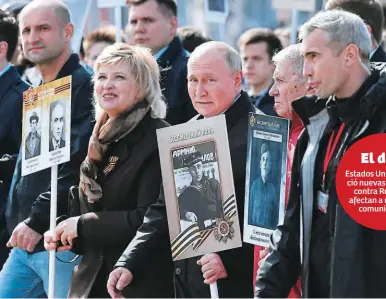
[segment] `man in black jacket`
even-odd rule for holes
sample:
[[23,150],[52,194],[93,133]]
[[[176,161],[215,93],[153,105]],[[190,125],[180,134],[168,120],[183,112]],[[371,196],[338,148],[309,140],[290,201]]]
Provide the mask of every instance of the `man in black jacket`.
[[196,113],[191,103],[187,89],[187,62],[189,55],[187,51],[183,49],[180,39],[176,36],[178,24],[177,17],[177,6],[174,0],[127,0],[126,2],[130,4],[129,17],[129,29],[135,44],[143,45],[150,48],[161,70],[161,80],[160,82],[163,94],[168,106],[166,121],[173,125],[183,123],[192,118]]
[[[293,103],[294,110],[301,118],[305,126],[305,131],[299,139],[296,147],[292,171],[289,201],[283,225],[278,226],[271,238],[270,251],[259,270],[256,285],[256,297],[267,298],[287,297],[291,287],[300,275],[302,280],[302,297],[386,297],[386,285],[384,279],[384,270],[386,266],[386,233],[364,227],[351,218],[344,210],[338,199],[336,189],[336,173],[339,162],[343,155],[354,142],[372,134],[386,132],[386,101],[386,75],[369,67],[369,57],[371,50],[371,38],[364,23],[358,16],[348,12],[335,10],[319,13],[302,26],[300,33],[302,40],[302,53],[304,57],[304,73],[319,99],[315,100],[304,98]],[[323,99],[328,98],[327,105]]]
[[16,159],[21,143],[21,128],[23,92],[28,89],[28,84],[21,79],[15,68],[8,64],[12,57],[18,44],[18,26],[15,19],[0,11],[0,112],[0,117],[1,121],[0,132],[0,223],[0,270],[8,255],[9,251],[5,245],[9,237],[6,229],[5,216],[6,199],[11,181]]
[[[255,111],[247,93],[241,90],[242,73],[241,68],[241,60],[236,50],[224,43],[218,42],[208,42],[196,48],[189,59],[188,68],[188,88],[193,105],[199,114],[192,121],[207,117],[211,117],[224,113],[226,118],[233,174],[239,219],[239,223],[243,223],[244,211],[245,174],[248,114]],[[251,283],[253,271],[253,245],[245,244],[240,248],[205,255],[201,258],[191,258],[173,263],[175,267],[174,276],[176,296],[182,298],[210,298],[209,284],[217,281],[220,297],[233,297],[252,298],[253,294]],[[145,216],[144,223],[138,231],[136,236],[129,245],[116,265],[118,268],[111,273],[108,283],[108,292],[114,297],[119,295],[116,289],[121,290],[130,283],[134,275],[138,279],[147,271],[159,271],[161,275],[172,275],[160,269],[151,269],[152,261],[156,256],[155,251],[164,250],[170,250],[170,245],[164,195],[162,190],[159,199],[154,205],[150,206]]]
[[275,68],[272,58],[275,53],[279,52],[282,48],[281,42],[271,29],[263,28],[252,28],[242,34],[239,39],[238,44],[243,64],[243,73],[245,82],[248,86],[248,93],[253,104],[261,111],[268,115],[277,116],[277,114],[274,108],[274,98],[268,93],[273,83],[273,79],[272,78]]
[[202,230],[213,227],[216,223],[216,218],[223,218],[223,210],[221,196],[221,188],[220,184],[216,179],[205,176],[203,169],[202,156],[200,152],[195,152],[184,158],[182,162],[182,167],[187,167],[192,179],[192,181],[190,185],[186,187],[178,197],[180,217],[180,219],[192,222],[197,222],[199,226],[200,230]]
[[[71,53],[71,39],[74,31],[68,8],[59,0],[36,0],[27,5],[20,14],[20,27],[23,49],[27,58],[35,63],[42,75],[44,83],[67,76],[72,75],[71,128],[71,152],[70,161],[58,166],[57,198],[58,206],[58,215],[66,214],[68,189],[79,182],[79,168],[86,155],[88,145],[88,141],[92,131],[92,88],[91,77],[80,64],[78,56]],[[37,297],[46,296],[48,285],[48,252],[44,251],[42,240],[42,235],[49,228],[50,206],[50,192],[51,170],[47,169],[22,177],[20,176],[22,151],[21,149],[17,162],[11,185],[10,195],[8,199],[6,216],[8,230],[11,236],[6,246],[13,247],[0,275],[0,297]],[[60,278],[61,283],[56,284],[55,297],[66,297],[73,268],[76,263],[56,262],[56,276]],[[74,257],[73,253],[56,253],[63,260],[68,261]]]
[[382,5],[379,0],[328,0],[326,4],[326,10],[340,9],[356,14],[362,18],[366,25],[368,29],[371,36],[371,45],[370,62],[386,62],[386,54],[381,45],[382,41],[382,36],[384,25],[384,14]]

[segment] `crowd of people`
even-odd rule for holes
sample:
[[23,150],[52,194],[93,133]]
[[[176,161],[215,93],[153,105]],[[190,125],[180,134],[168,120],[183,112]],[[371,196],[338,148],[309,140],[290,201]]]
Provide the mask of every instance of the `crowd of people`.
[[[73,53],[71,45],[74,29],[68,7],[59,0],[35,0],[4,7],[0,14],[0,298],[39,298],[48,296],[49,250],[56,250],[55,298],[113,297],[207,298],[211,295],[209,285],[217,281],[219,297],[247,298],[260,297],[386,297],[386,287],[383,274],[386,264],[386,232],[369,229],[352,220],[339,203],[335,183],[337,166],[344,153],[356,141],[373,134],[386,132],[386,82],[385,69],[386,55],[381,46],[384,21],[382,6],[378,0],[328,0],[324,11],[318,13],[299,28],[298,44],[288,45],[285,32],[253,27],[240,36],[237,49],[223,42],[215,41],[193,28],[178,28],[177,3],[173,0],[128,0],[129,18],[123,43],[116,43],[116,28],[104,25],[83,38],[81,53]],[[277,216],[268,225],[274,229],[268,248],[244,243],[238,248],[173,262],[172,258],[156,131],[161,128],[225,114],[239,222],[244,223],[248,121],[250,112],[290,119],[290,129],[288,146],[284,221],[277,223]],[[51,187],[51,171],[47,169],[21,177],[22,154],[33,158],[39,148],[38,115],[32,114],[28,120],[31,130],[22,147],[23,92],[30,88],[72,75],[71,96],[71,139],[62,141],[64,108],[59,105],[52,108],[52,113],[62,124],[53,127],[52,151],[70,144],[70,161],[59,165],[57,187],[57,226],[54,236],[49,232]],[[196,155],[182,161],[192,177],[192,190],[211,183],[214,204],[218,202],[220,183],[202,173],[202,157]],[[269,179],[271,154],[265,142],[259,149],[261,176],[255,183],[253,196],[270,197],[273,186]],[[197,222],[197,213],[188,212],[192,198],[187,189],[181,196],[185,208],[180,217]],[[271,210],[263,200],[251,210]],[[329,198],[321,207],[320,194]],[[216,209],[209,218],[215,218],[221,213]]]

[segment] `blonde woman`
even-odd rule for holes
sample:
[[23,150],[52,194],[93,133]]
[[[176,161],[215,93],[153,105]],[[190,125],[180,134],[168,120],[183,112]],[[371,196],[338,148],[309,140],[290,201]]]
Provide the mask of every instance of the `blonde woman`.
[[[46,249],[71,250],[83,255],[82,261],[74,270],[68,297],[109,297],[106,288],[107,279],[116,262],[142,223],[147,207],[158,198],[161,182],[160,164],[155,130],[169,125],[161,119],[166,115],[166,106],[162,99],[159,81],[159,70],[156,62],[148,50],[141,47],[122,44],[115,44],[105,48],[95,63],[95,82],[94,93],[96,113],[96,122],[89,146],[88,154],[81,167],[79,195],[80,207],[80,216],[72,217],[60,222],[53,238],[46,232],[45,241]],[[125,289],[125,297],[173,297],[171,276],[165,275],[168,266],[172,267],[170,256],[158,257],[145,273],[144,281]],[[56,241],[61,241],[60,248]]]

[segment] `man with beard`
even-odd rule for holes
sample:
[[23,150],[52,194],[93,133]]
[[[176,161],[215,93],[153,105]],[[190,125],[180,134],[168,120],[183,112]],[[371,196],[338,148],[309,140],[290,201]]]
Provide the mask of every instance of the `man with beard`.
[[191,185],[184,190],[178,198],[180,211],[180,217],[185,220],[198,223],[200,230],[212,228],[216,223],[216,218],[222,218],[221,186],[216,179],[206,177],[203,173],[203,164],[200,152],[196,152],[183,159],[183,167],[187,167],[192,179]]

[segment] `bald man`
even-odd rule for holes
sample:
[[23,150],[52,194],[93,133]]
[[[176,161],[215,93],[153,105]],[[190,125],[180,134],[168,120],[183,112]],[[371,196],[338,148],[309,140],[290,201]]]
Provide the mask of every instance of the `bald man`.
[[[113,298],[119,297],[122,290],[129,292],[129,287],[123,290],[133,279],[139,279],[149,271],[159,271],[160,276],[169,275],[174,278],[176,296],[180,298],[210,298],[210,289],[208,284],[218,281],[219,297],[230,297],[253,298],[253,290],[251,286],[253,266],[253,246],[246,244],[239,248],[174,262],[173,274],[169,272],[170,268],[157,268],[152,265],[155,257],[154,251],[170,250],[170,246],[164,194],[161,189],[159,201],[150,207],[145,216],[146,221],[142,226],[117,263],[116,268],[110,275],[107,287],[110,294]],[[189,58],[188,65],[188,91],[194,107],[198,114],[192,121],[219,115],[224,113],[226,118],[232,166],[238,210],[239,222],[243,224],[247,134],[248,114],[256,111],[249,99],[248,94],[241,89],[242,73],[241,58],[235,49],[222,42],[208,42],[196,48]]]
[[[90,75],[80,64],[78,55],[71,52],[71,40],[74,30],[68,9],[61,1],[53,0],[34,0],[23,9],[19,16],[19,23],[24,54],[28,59],[34,63],[40,72],[45,83],[71,75],[72,79],[71,138],[71,154],[70,161],[59,166],[58,175],[58,216],[67,214],[68,191],[71,185],[76,185],[79,181],[79,169],[81,161],[85,158],[88,146],[88,141],[92,131],[92,83]],[[50,169],[46,169],[24,177],[20,177],[21,161],[21,150],[13,177],[7,205],[7,226],[10,236],[7,246],[12,248],[9,257],[0,273],[0,297],[42,297],[47,296],[48,288],[48,253],[44,249],[42,238],[43,233],[49,229],[50,205],[50,182],[51,178]],[[60,298],[67,297],[72,271],[79,259],[72,263],[66,263],[74,258],[75,254],[71,252],[56,253],[58,260],[56,264],[56,277],[60,278],[55,288],[55,296]]]
[[63,104],[58,101],[57,102],[52,104],[52,111],[50,117],[51,122],[50,124],[51,134],[49,144],[49,152],[59,149],[63,147],[65,147],[65,140],[63,139],[63,135],[65,120],[65,109],[63,105]]

